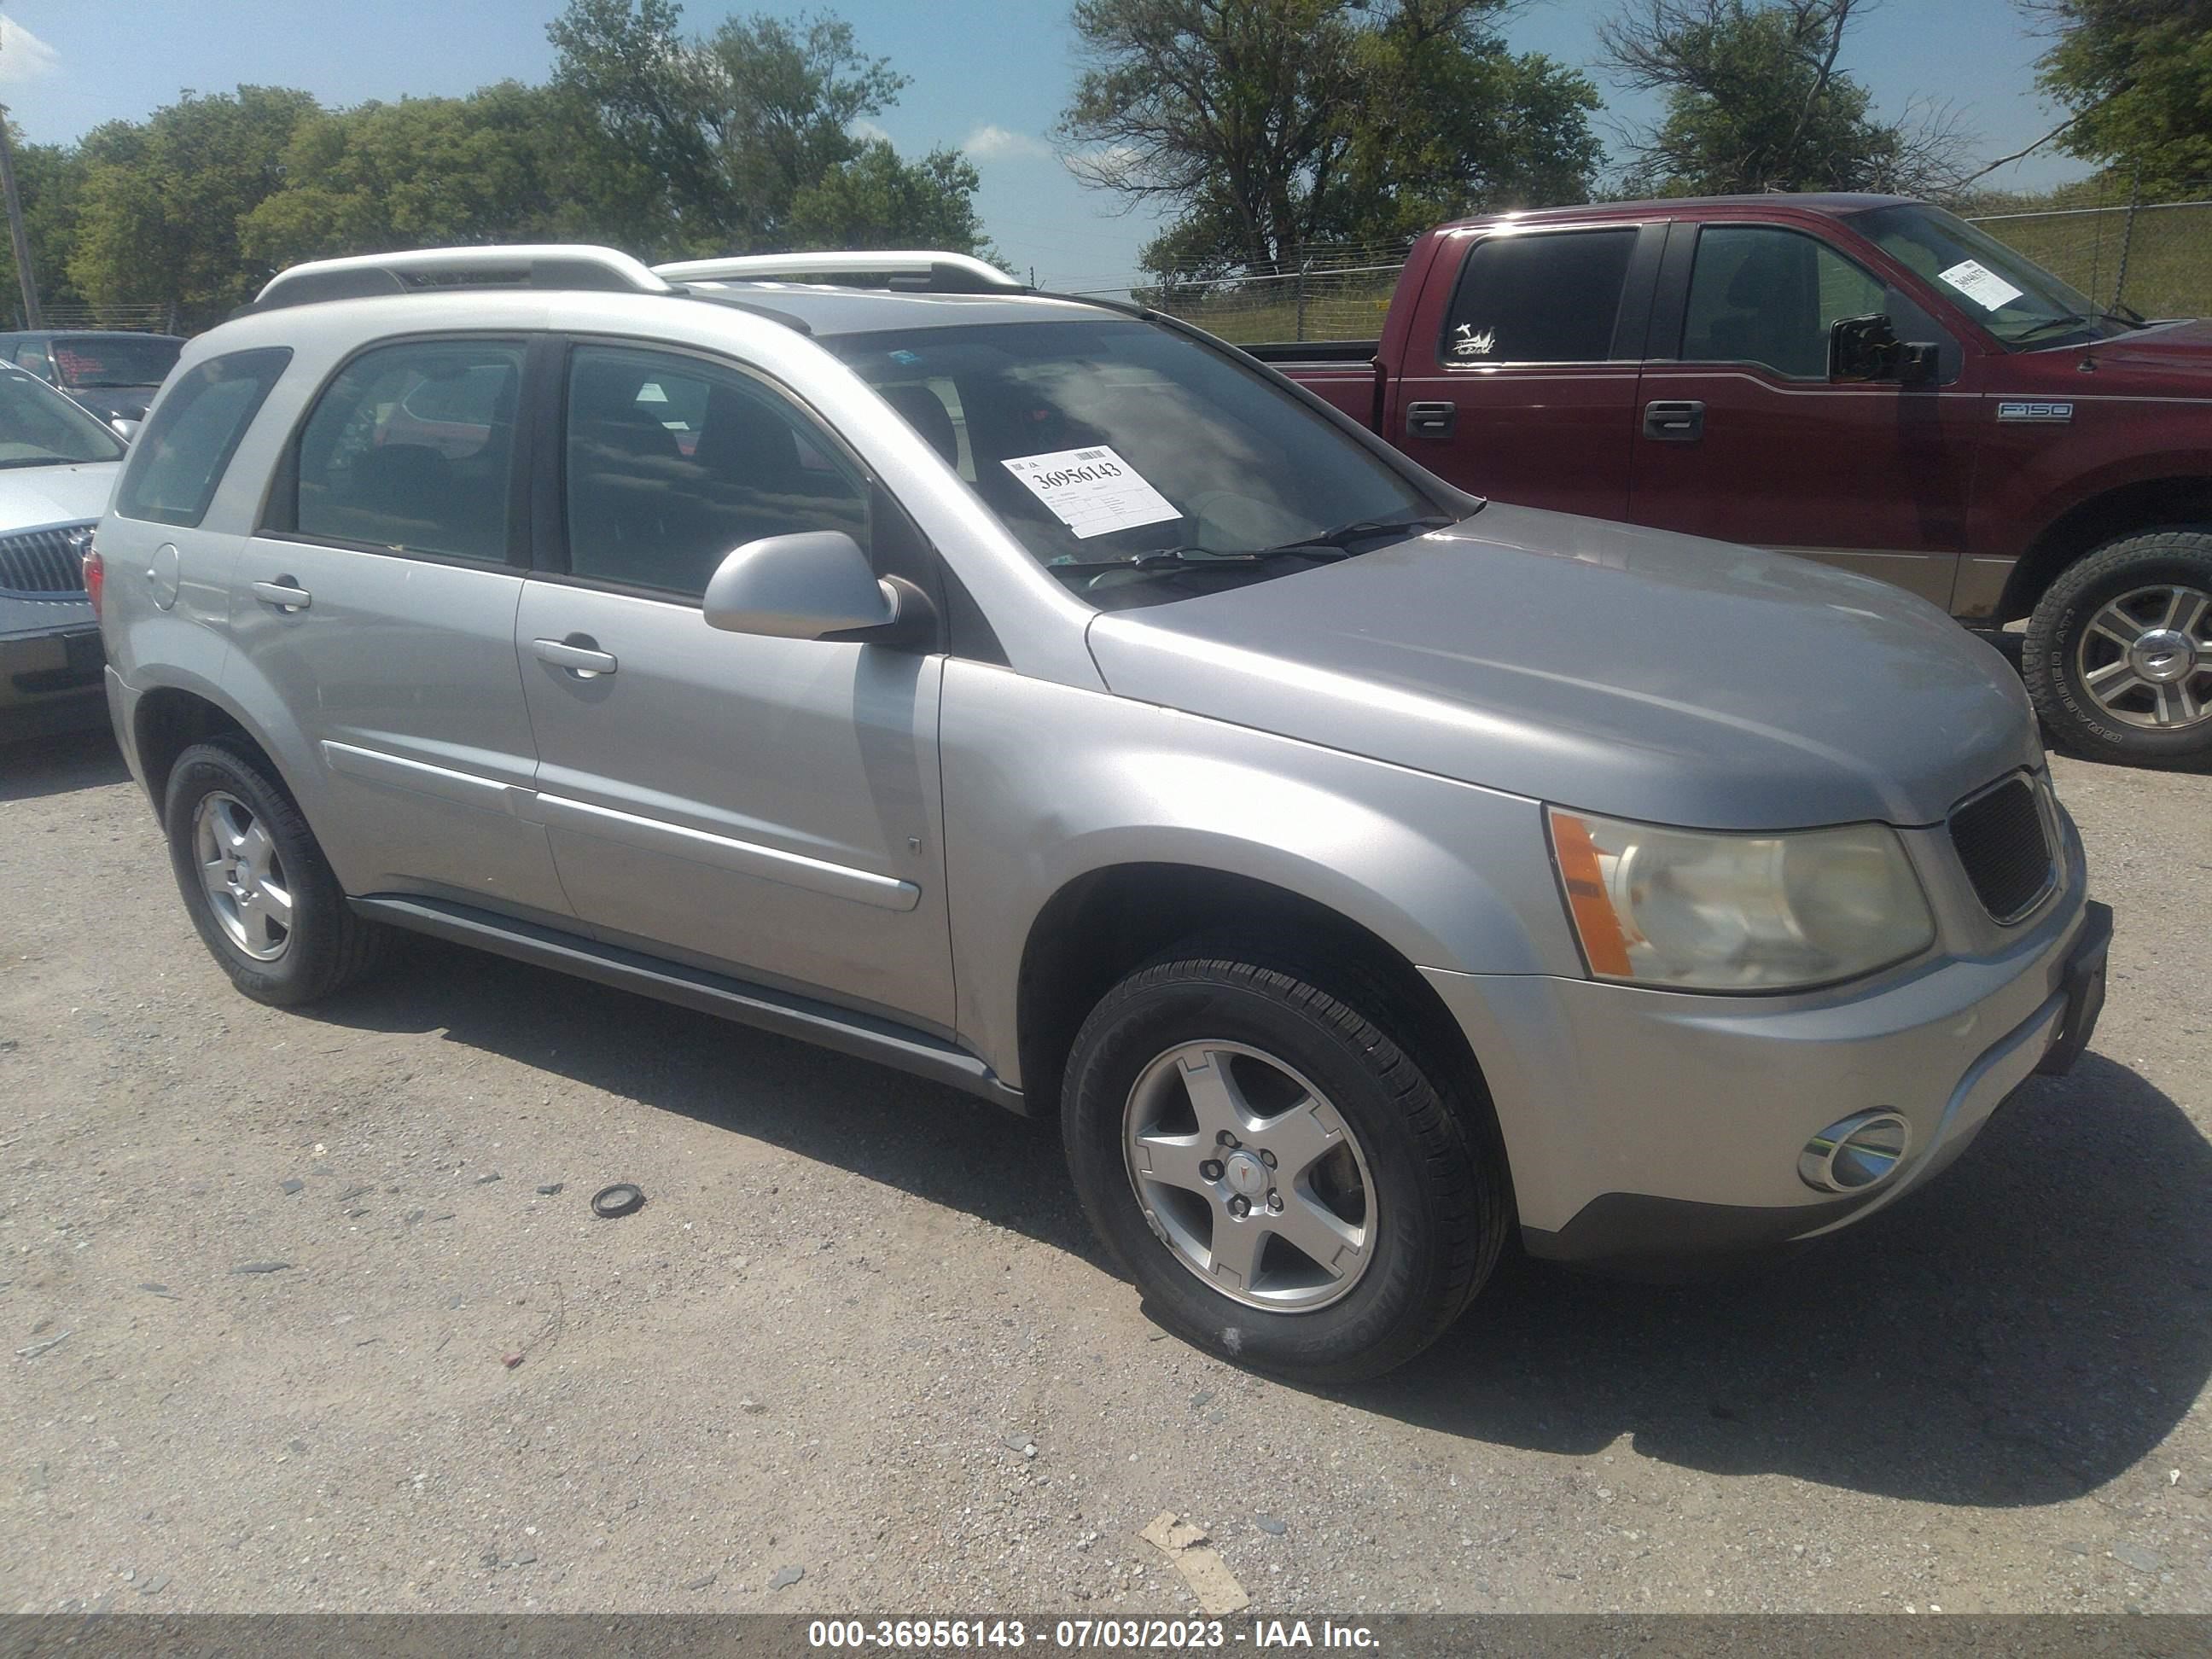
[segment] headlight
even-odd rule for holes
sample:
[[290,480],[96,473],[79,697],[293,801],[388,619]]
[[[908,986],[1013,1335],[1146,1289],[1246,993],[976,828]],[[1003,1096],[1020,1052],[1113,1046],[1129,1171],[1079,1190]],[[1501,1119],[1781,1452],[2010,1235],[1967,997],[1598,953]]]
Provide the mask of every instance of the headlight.
[[1571,917],[1592,973],[1599,978],[1682,989],[1745,992],[1799,988],[1856,977],[1918,953],[1935,939],[1933,916],[1895,832],[1881,823],[1769,835],[1687,831],[1550,809],[1553,846]]

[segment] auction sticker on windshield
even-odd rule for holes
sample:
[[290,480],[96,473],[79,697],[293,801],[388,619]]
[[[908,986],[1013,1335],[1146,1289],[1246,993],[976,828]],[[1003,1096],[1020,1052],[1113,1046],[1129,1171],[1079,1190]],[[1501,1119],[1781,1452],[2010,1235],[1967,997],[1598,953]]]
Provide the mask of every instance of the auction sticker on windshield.
[[1097,446],[1005,460],[1002,464],[1080,539],[1180,517],[1182,514],[1109,446]]
[[1971,258],[1938,273],[1940,279],[1959,292],[1975,301],[1987,310],[1993,312],[2021,297],[2023,292]]

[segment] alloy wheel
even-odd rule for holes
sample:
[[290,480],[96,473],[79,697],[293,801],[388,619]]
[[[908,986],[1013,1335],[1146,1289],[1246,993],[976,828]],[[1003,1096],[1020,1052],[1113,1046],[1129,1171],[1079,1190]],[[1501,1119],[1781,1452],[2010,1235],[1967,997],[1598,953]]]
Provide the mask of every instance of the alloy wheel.
[[273,961],[283,955],[290,940],[295,906],[282,862],[268,830],[245,803],[228,792],[211,791],[199,801],[194,811],[193,845],[202,884],[216,919],[232,944],[256,961]]
[[1376,1236],[1373,1185],[1362,1149],[1345,1119],[1322,1094],[1286,1062],[1252,1048],[1224,1041],[1184,1043],[1158,1056],[1139,1073],[1124,1109],[1124,1151],[1131,1184],[1154,1233],[1184,1267],[1218,1292],[1247,1306],[1285,1314],[1316,1310],[1346,1296],[1368,1268]]
[[2106,714],[2136,727],[2168,731],[2189,728],[2212,718],[2212,594],[2188,586],[2159,585],[2136,588],[2106,604],[2093,615],[2075,647],[2075,668],[2082,685]]

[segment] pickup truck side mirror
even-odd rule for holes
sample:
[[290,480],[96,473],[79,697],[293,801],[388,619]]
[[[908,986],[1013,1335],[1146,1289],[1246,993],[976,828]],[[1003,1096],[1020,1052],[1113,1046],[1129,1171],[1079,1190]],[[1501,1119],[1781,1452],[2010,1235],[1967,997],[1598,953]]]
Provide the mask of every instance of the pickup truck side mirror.
[[896,577],[878,579],[857,542],[843,532],[809,532],[766,538],[742,544],[725,557],[707,586],[702,602],[706,624],[724,631],[789,639],[867,641],[901,645],[934,633],[934,610],[921,589]]
[[1905,343],[1899,341],[1887,315],[1875,314],[1839,319],[1830,329],[1829,376],[1832,381],[1854,383],[1893,381],[1906,386],[1929,383],[1938,375],[1940,348],[1933,343]]

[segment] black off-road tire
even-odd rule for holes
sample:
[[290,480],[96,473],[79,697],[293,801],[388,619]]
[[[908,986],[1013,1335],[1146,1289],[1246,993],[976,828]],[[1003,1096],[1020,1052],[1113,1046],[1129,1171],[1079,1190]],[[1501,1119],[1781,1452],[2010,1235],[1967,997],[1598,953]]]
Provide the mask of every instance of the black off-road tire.
[[[1069,1060],[1061,1114],[1073,1183],[1089,1219],[1164,1325],[1193,1344],[1238,1364],[1309,1384],[1340,1384],[1379,1376],[1412,1359],[1453,1324],[1490,1277],[1516,1219],[1503,1141],[1479,1080],[1428,1067],[1384,1027],[1389,996],[1355,971],[1312,969],[1292,956],[1252,949],[1252,941],[1200,940],[1180,946],[1126,977],[1103,998],[1078,1033]],[[1240,1042],[1288,1062],[1327,1097],[1359,1142],[1372,1183],[1374,1255],[1350,1292],[1322,1308],[1289,1313],[1258,1310],[1212,1288],[1153,1231],[1134,1188],[1123,1148],[1124,1114],[1137,1081],[1152,1061],[1186,1042]]]
[[[373,973],[389,957],[396,935],[355,915],[296,804],[257,749],[244,738],[221,735],[188,748],[177,758],[169,775],[162,817],[172,862],[185,906],[208,950],[244,995],[264,1004],[290,1007],[316,1001]],[[243,803],[273,840],[293,904],[293,922],[281,955],[261,960],[239,947],[224,930],[202,882],[194,850],[195,817],[200,801],[218,790]]]
[[[2178,528],[2136,534],[2110,544],[2068,566],[2046,592],[2032,614],[2022,648],[2021,672],[2036,709],[2057,744],[2070,754],[2115,763],[2150,767],[2192,767],[2212,759],[2212,717],[2170,732],[2127,724],[2100,706],[2082,680],[2078,648],[2092,621],[2106,605],[2136,589],[2169,584],[2212,596],[2212,531]],[[2209,702],[2202,677],[2196,680],[2199,702]]]

